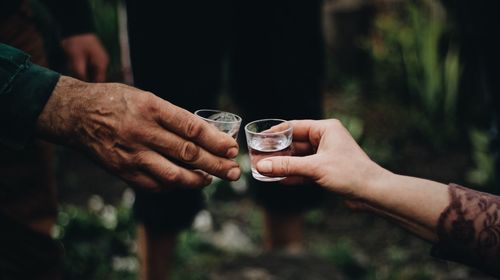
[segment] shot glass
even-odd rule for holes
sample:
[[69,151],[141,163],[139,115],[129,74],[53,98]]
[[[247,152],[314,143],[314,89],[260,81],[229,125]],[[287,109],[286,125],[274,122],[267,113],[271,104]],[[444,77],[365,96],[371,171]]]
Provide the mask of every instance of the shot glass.
[[207,122],[215,126],[218,130],[228,134],[235,139],[237,139],[238,133],[241,125],[242,119],[241,117],[235,114],[223,111],[218,110],[206,109],[202,109],[194,112],[194,114],[201,118]]
[[269,182],[282,180],[285,177],[268,177],[261,174],[256,170],[256,164],[262,159],[273,156],[287,156],[291,155],[291,148],[293,129],[290,123],[281,119],[261,119],[248,123],[245,127],[245,133],[250,156],[252,176],[259,181]]

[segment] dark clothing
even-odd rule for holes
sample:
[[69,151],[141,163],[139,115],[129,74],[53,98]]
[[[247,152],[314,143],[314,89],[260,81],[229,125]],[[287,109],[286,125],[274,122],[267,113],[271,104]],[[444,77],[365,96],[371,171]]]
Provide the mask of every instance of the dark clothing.
[[204,207],[203,198],[203,193],[195,189],[172,189],[172,190],[161,192],[153,192],[146,190],[136,190],[136,196],[133,210],[135,217],[151,230],[157,232],[177,232],[191,226],[193,220],[198,211]]
[[[95,27],[91,11],[89,0],[73,0],[69,1],[51,0],[38,0],[41,2],[47,7],[58,24],[62,38],[67,37],[72,35],[93,32],[95,32]],[[2,0],[0,3],[0,22],[6,19],[17,12],[27,1],[25,0]]]
[[49,0],[1,0],[0,5],[0,43],[8,44],[26,52],[24,53],[0,44],[0,121],[2,129],[0,133],[0,229],[0,239],[4,242],[0,249],[0,279],[59,279],[58,270],[62,253],[60,246],[48,236],[48,231],[44,235],[33,231],[28,225],[38,221],[56,220],[57,204],[51,146],[41,141],[32,141],[36,121],[48,98],[59,78],[59,74],[39,66],[61,67],[64,63],[59,40],[73,35],[94,32],[95,28],[88,0],[73,0],[69,1]]
[[[47,235],[37,233],[18,221],[18,217],[29,218],[43,217],[54,214],[55,209],[40,206],[53,205],[52,201],[45,201],[52,198],[46,188],[42,191],[38,184],[25,184],[21,185],[3,184],[13,176],[24,181],[28,181],[45,176],[43,169],[27,169],[19,170],[13,167],[13,163],[4,152],[0,158],[1,173],[0,188],[0,239],[3,243],[0,247],[0,279],[58,279],[58,271],[61,254],[61,247]],[[59,78],[59,74],[43,67],[31,63],[29,55],[19,50],[0,43],[0,128],[0,148],[21,148],[32,145],[36,122],[52,91]],[[27,153],[17,153],[16,162]],[[26,207],[26,201],[29,201],[30,207]],[[30,170],[38,173],[30,173]]]
[[442,212],[437,220],[436,231],[438,242],[434,246],[432,252],[433,256],[444,259],[465,264],[491,274],[497,278],[500,278],[500,245],[498,238],[500,223],[498,217],[500,214],[500,196],[496,196],[491,194],[477,191],[454,184],[449,184],[450,203]]
[[[463,106],[477,117],[481,117],[480,121],[484,124],[491,120],[491,148],[494,155],[495,163],[494,175],[495,183],[494,193],[500,194],[500,81],[497,76],[497,69],[500,64],[500,42],[496,37],[500,23],[498,12],[500,8],[500,2],[496,1],[482,0],[472,2],[465,0],[445,0],[445,4],[457,23],[459,44],[461,55],[461,64],[463,68],[460,84],[460,94]],[[469,113],[460,121],[467,122],[471,119]],[[471,104],[480,105],[471,108]]]
[[93,13],[92,13],[89,0],[73,0],[69,1],[53,0],[39,0],[45,4],[60,28],[61,36],[63,38],[78,34],[89,33],[95,33],[96,30],[94,22]]
[[[127,0],[131,57],[135,86],[148,90],[177,105],[192,111],[202,108],[217,108],[218,94],[225,88],[240,110],[244,123],[261,118],[301,119],[306,118],[318,119],[322,117],[321,88],[324,55],[320,20],[321,1],[282,0],[245,2],[225,0],[207,1],[170,1],[167,6],[161,2],[150,0]],[[316,186],[301,186],[284,188],[275,183],[261,183],[252,179],[252,186],[258,202],[268,209],[275,211],[298,212],[317,204],[321,199],[323,190]],[[148,199],[138,192],[135,212],[139,220],[165,224],[156,228],[180,228],[169,223],[188,225],[197,210],[185,212],[177,211],[175,219],[157,219],[157,211],[142,208],[152,208],[162,204],[174,209],[178,206],[200,208],[202,197],[199,190],[179,190],[177,199],[165,193],[165,201],[161,204],[158,196],[155,203],[147,203]],[[162,211],[171,211],[162,207]]]
[[[51,217],[55,220],[57,213],[57,202],[52,157],[53,159],[52,146],[41,141],[37,141],[26,145],[21,149],[14,150],[10,148],[0,146],[0,182],[3,186],[0,190],[0,211],[21,223],[28,224],[36,220]],[[30,54],[32,63],[45,67],[49,65],[47,55],[50,48],[45,37],[41,32],[37,14],[32,5],[39,2],[23,0],[16,11],[0,19],[0,41]]]
[[[88,0],[59,1],[51,0],[8,0],[0,2],[0,42],[7,44],[28,53],[35,64],[48,67],[49,63],[53,67],[62,65],[62,52],[59,46],[61,37],[66,37],[95,30]],[[17,138],[0,146],[0,184],[4,187],[0,188],[0,211],[19,222],[28,224],[35,220],[50,217],[55,220],[57,213],[57,203],[53,165],[53,154],[51,145],[42,141],[24,143],[23,139]],[[16,113],[18,117],[30,117],[29,121],[9,117],[9,123],[14,128],[27,132],[32,130],[20,121],[28,122],[38,116],[37,112],[42,108],[38,107],[29,115],[21,107],[37,106],[45,104],[42,100],[37,102],[27,95],[30,100],[5,100],[3,104],[9,104],[9,110],[2,110],[3,114]],[[27,86],[36,85],[36,81],[44,82],[44,78],[36,79],[28,77],[29,83],[19,78],[21,84]],[[21,135],[8,130],[2,130],[10,137],[17,137],[30,138],[30,135]],[[22,150],[12,150],[13,145],[23,146]],[[49,85],[50,89],[47,94],[51,92],[53,85]]]
[[46,68],[31,63],[29,55],[9,46],[0,43],[0,128],[0,145],[15,148],[21,148],[31,141],[34,135],[36,122],[59,78],[59,74]]
[[0,247],[0,279],[5,280],[32,279],[49,279],[51,280],[60,279],[60,271],[62,260],[63,249],[61,244],[48,236],[38,233],[23,225],[7,217],[0,213],[0,239],[2,243]]

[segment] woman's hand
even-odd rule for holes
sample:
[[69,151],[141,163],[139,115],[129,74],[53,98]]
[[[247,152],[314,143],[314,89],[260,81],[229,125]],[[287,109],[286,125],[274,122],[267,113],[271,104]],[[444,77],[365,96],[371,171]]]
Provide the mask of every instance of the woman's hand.
[[301,120],[291,121],[294,130],[293,141],[294,157],[278,157],[266,158],[257,164],[258,171],[267,176],[281,177],[286,176],[284,183],[294,183],[305,179],[309,179],[328,189],[344,195],[354,196],[365,187],[370,180],[376,180],[380,174],[389,173],[372,161],[359,146],[339,121],[335,119],[327,120]]

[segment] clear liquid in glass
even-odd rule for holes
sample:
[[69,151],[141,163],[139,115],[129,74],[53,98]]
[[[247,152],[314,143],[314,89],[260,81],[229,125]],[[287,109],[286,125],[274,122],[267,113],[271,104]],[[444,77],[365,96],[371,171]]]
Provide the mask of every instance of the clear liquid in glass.
[[251,163],[251,167],[252,175],[257,180],[266,182],[277,181],[284,179],[286,177],[268,177],[261,174],[256,170],[256,164],[261,160],[268,157],[277,156],[291,156],[291,139],[284,135],[278,137],[274,136],[269,138],[254,138],[248,145]]

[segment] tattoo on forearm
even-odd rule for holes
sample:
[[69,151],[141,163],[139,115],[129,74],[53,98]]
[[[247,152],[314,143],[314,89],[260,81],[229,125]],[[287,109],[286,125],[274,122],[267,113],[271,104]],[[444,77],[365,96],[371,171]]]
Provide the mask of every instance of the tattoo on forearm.
[[445,248],[459,259],[472,265],[480,266],[495,274],[499,271],[500,263],[500,197],[464,188],[454,184],[450,184],[449,188],[450,200],[450,204],[443,212],[438,220],[437,231],[439,238],[440,246]]

